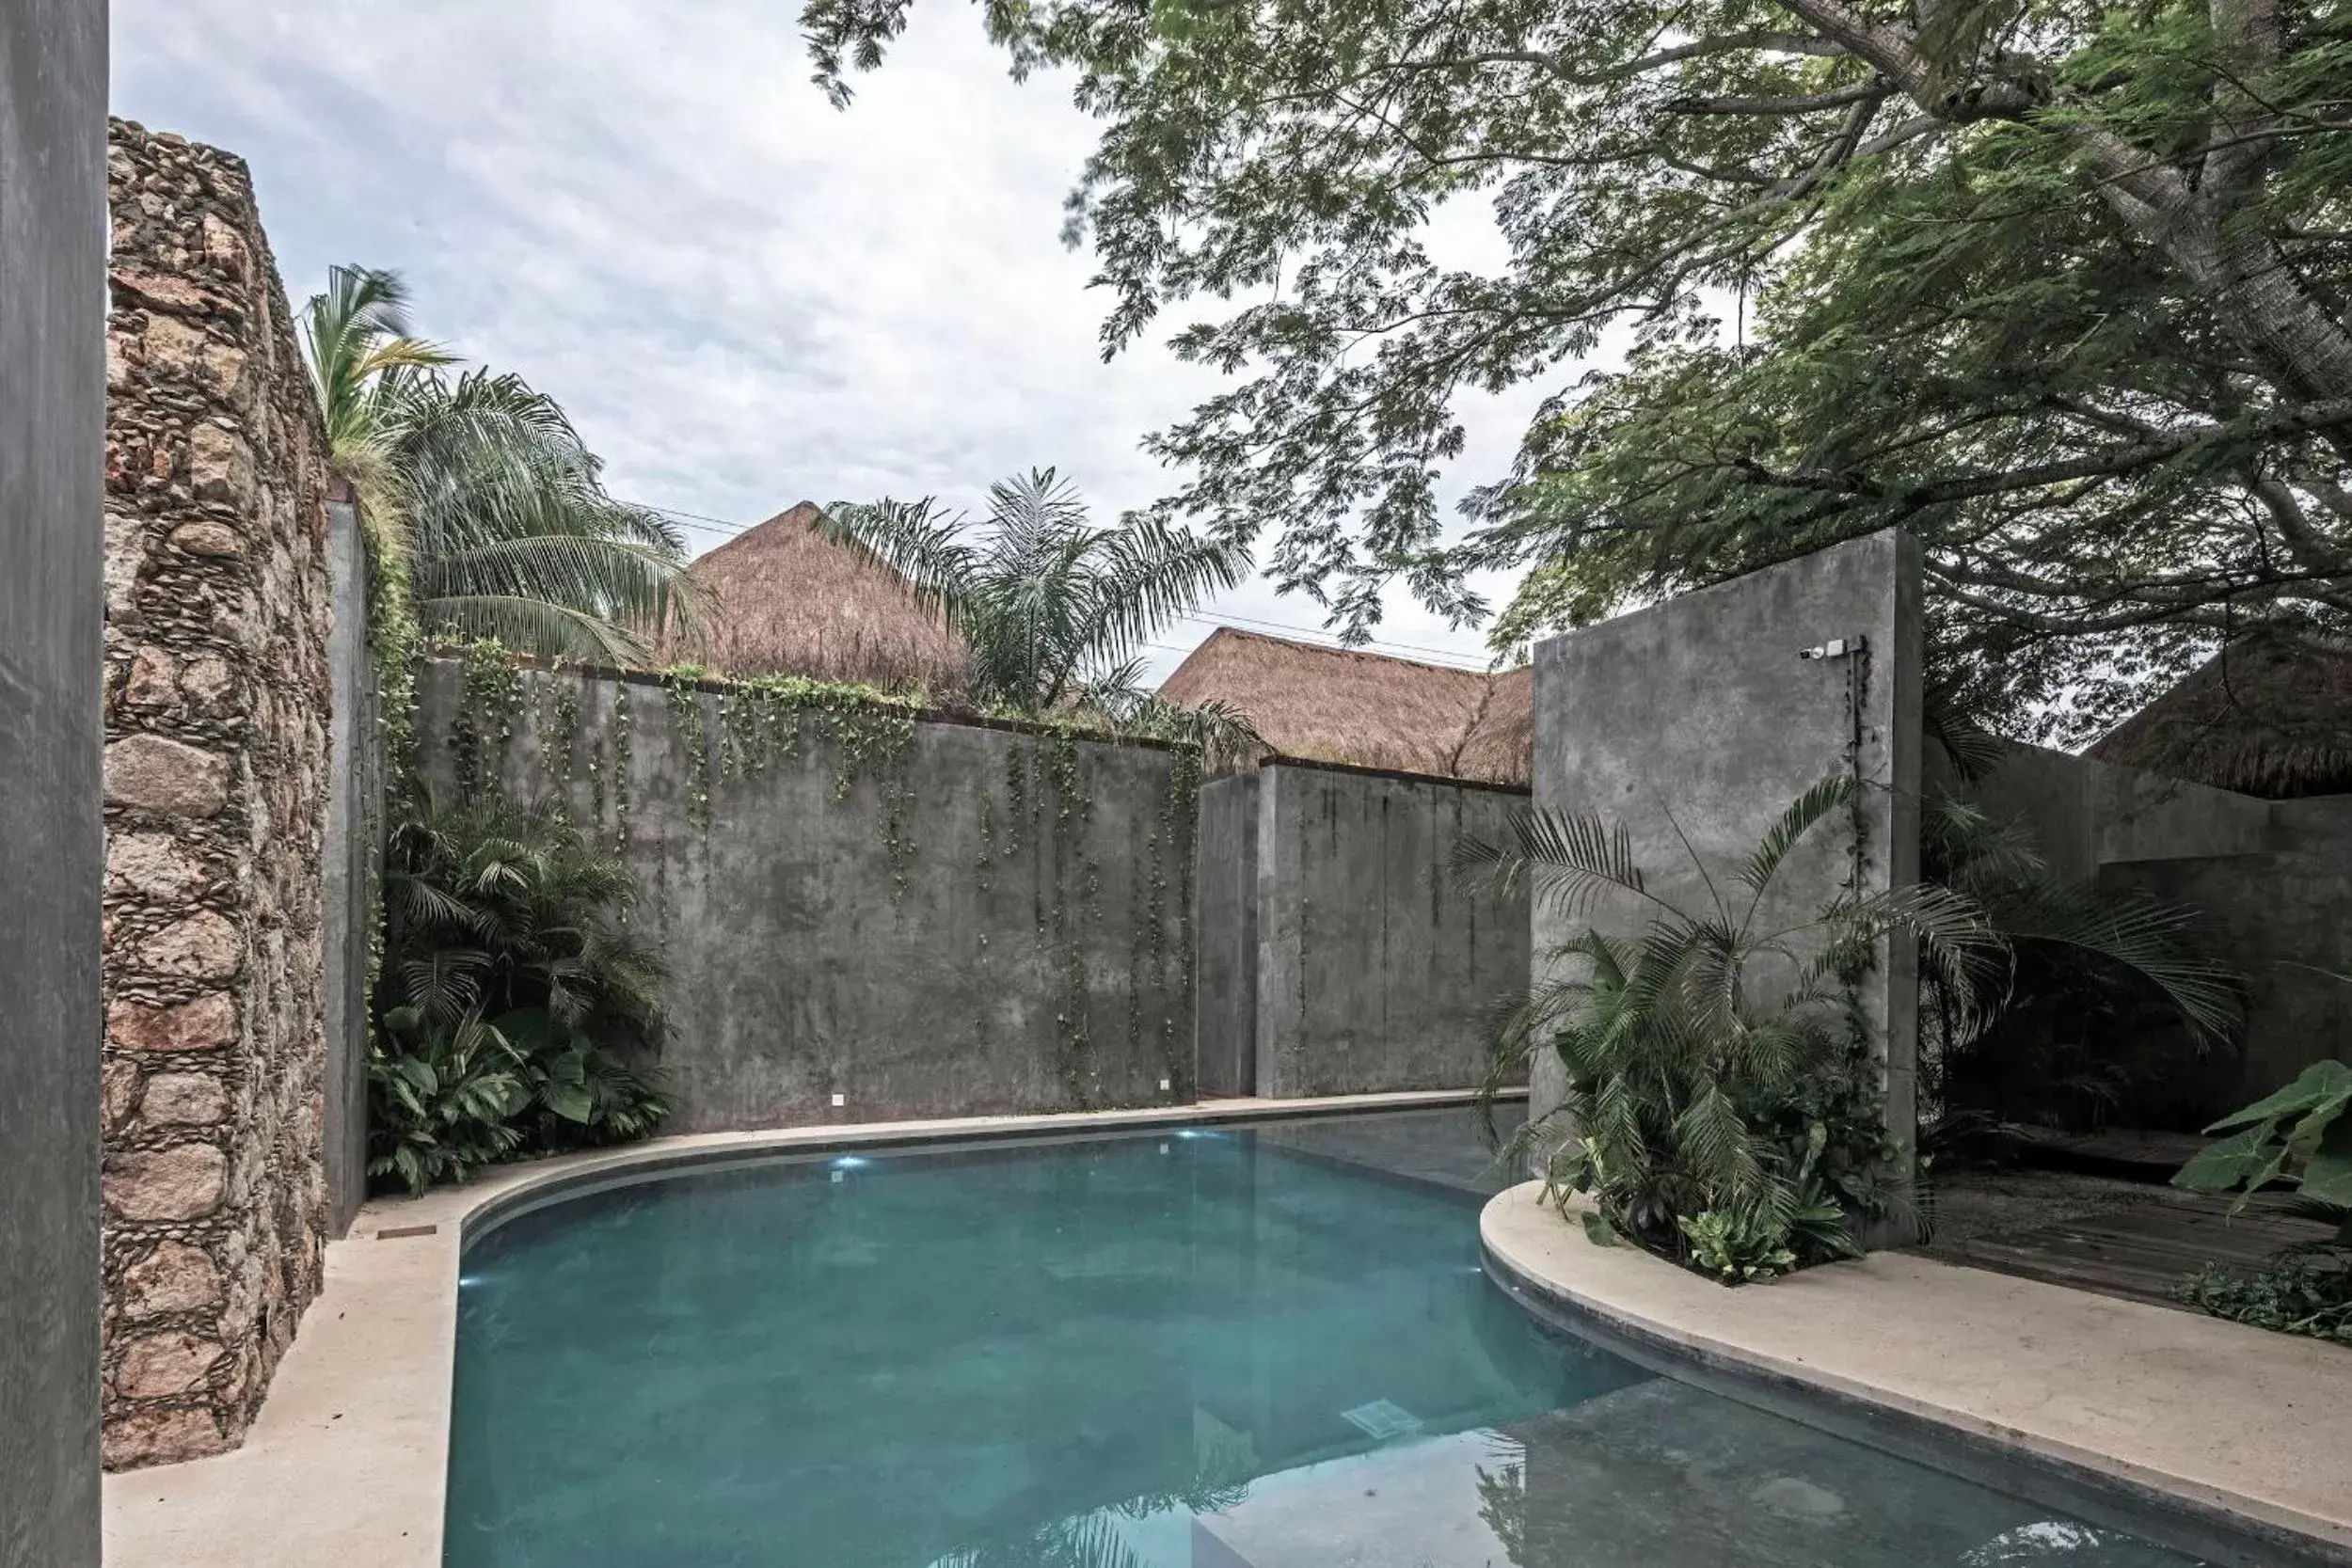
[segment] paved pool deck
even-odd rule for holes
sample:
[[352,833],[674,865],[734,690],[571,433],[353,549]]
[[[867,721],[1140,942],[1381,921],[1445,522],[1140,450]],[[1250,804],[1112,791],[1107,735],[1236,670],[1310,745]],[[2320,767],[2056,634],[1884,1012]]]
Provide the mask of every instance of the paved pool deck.
[[1541,1201],[1542,1182],[1527,1182],[1490,1198],[1481,1216],[1482,1238],[1497,1276],[1530,1304],[1664,1356],[1773,1386],[1793,1386],[2027,1459],[2292,1546],[2322,1560],[2352,1562],[2352,1349],[1899,1252],[1809,1270],[1770,1284],[1730,1290],[1634,1246],[1595,1246],[1578,1226]]
[[1001,1139],[1470,1105],[1474,1093],[1446,1091],[1284,1100],[1208,1101],[1193,1106],[1041,1116],[976,1117],[691,1135],[494,1169],[461,1186],[367,1203],[347,1237],[326,1247],[324,1291],[306,1314],[244,1446],[225,1455],[104,1478],[104,1560],[109,1568],[440,1568],[460,1256],[468,1228],[536,1198],[676,1169],[824,1152],[955,1140]]

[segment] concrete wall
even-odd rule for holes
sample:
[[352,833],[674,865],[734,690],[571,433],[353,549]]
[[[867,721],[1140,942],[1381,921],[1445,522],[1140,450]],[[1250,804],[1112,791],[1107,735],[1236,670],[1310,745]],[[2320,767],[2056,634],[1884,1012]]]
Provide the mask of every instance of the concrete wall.
[[326,1040],[321,870],[330,766],[326,436],[243,161],[222,151],[118,121],[107,157],[112,217],[106,436],[104,1035],[103,1078],[107,1464],[123,1467],[215,1452],[239,1441],[317,1288],[328,1217],[321,1145]]
[[0,990],[8,1009],[0,1084],[0,1568],[95,1568],[100,1559],[98,1080],[101,816],[99,686],[103,341],[106,9],[103,0],[23,0],[0,10]]
[[335,499],[328,506],[328,548],[333,620],[329,637],[331,780],[323,843],[322,902],[323,995],[326,1039],[321,1147],[333,1235],[345,1233],[365,1196],[369,960],[385,825],[375,667],[369,644],[367,554],[358,514],[350,499]]
[[1214,1074],[1219,1091],[1281,1097],[1471,1086],[1485,1077],[1491,1014],[1526,982],[1528,957],[1525,902],[1460,887],[1448,863],[1460,837],[1499,835],[1508,813],[1525,804],[1524,791],[1426,776],[1281,762],[1216,784],[1203,811],[1201,1038],[1204,1086]]
[[2352,972],[2352,796],[2275,802],[2032,746],[2017,745],[1991,774],[1959,787],[1994,818],[2026,827],[2054,875],[2070,881],[2096,880],[2106,891],[2185,905],[2199,911],[2195,939],[2205,951],[2248,977],[2247,1023],[2236,1056],[2183,1063],[2177,1081],[2154,1086],[2122,1114],[2193,1126],[2281,1086],[2313,1061],[2352,1052],[2352,986],[2331,976]]
[[2107,862],[2262,852],[2269,847],[2272,815],[2269,801],[2026,744],[2012,744],[1999,766],[1962,790],[1991,816],[2027,827],[2054,876],[2072,881],[2092,878]]
[[[1597,813],[1625,827],[1652,890],[1679,908],[1705,909],[1708,892],[1692,853],[1720,889],[1795,797],[1828,775],[1853,772],[1866,782],[1858,835],[1844,822],[1823,824],[1785,867],[1764,914],[1802,922],[1854,879],[1867,892],[1907,884],[1917,878],[1921,640],[1919,560],[1915,541],[1886,531],[1547,641],[1535,647],[1535,803],[1544,810]],[[1890,1129],[1908,1138],[1915,1109],[1916,972],[1906,942],[1881,960],[1863,1000],[1879,1035]],[[1652,911],[1628,895],[1573,916],[1539,907],[1533,921],[1537,957],[1588,926],[1630,938],[1646,928]],[[1542,1116],[1560,1103],[1556,1062],[1539,1061],[1530,1113]],[[1862,636],[1866,654],[1801,660],[1801,649]]]
[[1197,767],[1191,753],[952,722],[916,721],[891,709],[837,715],[747,689],[675,691],[652,681],[521,671],[502,695],[500,667],[438,659],[423,673],[418,725],[421,764],[444,795],[470,773],[517,798],[556,797],[638,873],[641,927],[664,946],[675,1037],[662,1059],[679,1104],[669,1132],[1176,1102],[1192,1098],[1192,866]]
[[1261,773],[1254,769],[1208,782],[1200,794],[1196,884],[1197,1069],[1199,1092],[1209,1097],[1252,1096],[1258,1093],[1256,1038],[1258,1014],[1259,801]]

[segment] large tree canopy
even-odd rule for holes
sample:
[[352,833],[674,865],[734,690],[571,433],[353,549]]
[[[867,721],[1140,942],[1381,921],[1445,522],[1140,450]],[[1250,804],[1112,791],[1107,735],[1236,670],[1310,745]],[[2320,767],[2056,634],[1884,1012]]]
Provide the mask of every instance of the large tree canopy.
[[[2352,8],[2324,0],[983,0],[987,24],[1020,71],[1063,66],[1104,133],[1069,207],[1072,236],[1091,235],[1112,304],[1103,343],[1116,353],[1187,296],[1233,300],[1172,341],[1237,382],[1151,444],[1185,475],[1164,507],[1245,541],[1271,532],[1270,570],[1362,631],[1390,579],[1465,620],[1484,609],[1459,586],[1470,565],[1532,567],[1494,632],[1499,644],[1894,523],[1926,541],[1943,672],[1980,716],[2078,736],[2218,638],[2267,627],[2331,637],[2352,626]],[[1534,381],[1552,392],[1512,475],[1475,493],[1469,544],[1442,548],[1435,475],[1462,447],[1458,398]],[[905,23],[909,0],[808,0],[803,14],[821,83],[841,101]],[[1455,198],[1490,199],[1510,260],[1488,273],[1439,265],[1426,245],[1431,214]],[[1623,369],[1579,373],[1608,332]]]

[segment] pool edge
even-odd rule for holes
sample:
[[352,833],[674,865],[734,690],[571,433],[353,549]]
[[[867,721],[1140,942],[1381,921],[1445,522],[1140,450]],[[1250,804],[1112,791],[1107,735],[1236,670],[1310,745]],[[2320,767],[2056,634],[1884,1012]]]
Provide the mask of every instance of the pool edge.
[[[957,1146],[1034,1138],[1472,1105],[1476,1089],[1396,1092],[1277,1101],[1230,1100],[1131,1110],[979,1117],[688,1134],[488,1169],[463,1185],[368,1201],[346,1236],[326,1247],[325,1288],[307,1312],[244,1445],[229,1453],[104,1477],[104,1559],[109,1568],[246,1568],[255,1561],[344,1562],[373,1568],[442,1568],[460,1258],[467,1242],[519,1212],[620,1180],[649,1180],[682,1171],[850,1150]],[[1524,1099],[1524,1088],[1503,1091],[1503,1101]]]
[[[2006,1490],[2032,1492],[2036,1477],[2051,1483],[2037,1499],[2094,1519],[2102,1505],[2180,1527],[2210,1551],[2230,1536],[2300,1564],[2352,1565],[2352,1488],[2337,1487],[2339,1514],[2329,1515],[2165,1462],[2146,1429],[2177,1422],[2185,1448],[2247,1453],[2249,1433],[2227,1424],[2233,1393],[2217,1379],[2185,1383],[2141,1431],[2086,1442],[2059,1412],[2095,1411],[2113,1420],[2124,1379],[2058,1376],[2047,1348],[2068,1338],[2070,1311],[2107,1353],[2096,1366],[2114,1372],[2117,1324],[2160,1330],[2157,1358],[2182,1370],[2248,1358],[2286,1365],[2319,1412],[2352,1410],[2352,1354],[2308,1340],[1900,1254],[1820,1268],[1774,1284],[1729,1290],[1634,1247],[1598,1248],[1558,1214],[1535,1202],[1543,1183],[1527,1182],[1491,1197],[1480,1212],[1481,1251],[1495,1283],[1534,1317],[1664,1373]],[[1932,1302],[1943,1300],[1947,1321],[1965,1297],[1966,1350],[2006,1349],[2033,1369],[2039,1400],[2004,1401],[2015,1374],[1924,1380],[1915,1366],[1869,1366],[1871,1336],[1839,1332],[1841,1318],[1934,1326]],[[2257,1428],[2254,1465],[2295,1472],[2313,1462],[2352,1465],[2352,1416],[2336,1414],[2340,1443]],[[2177,1354],[2182,1338],[2210,1338],[2213,1354],[2201,1359]],[[1945,1360],[1967,1359],[1947,1343]]]

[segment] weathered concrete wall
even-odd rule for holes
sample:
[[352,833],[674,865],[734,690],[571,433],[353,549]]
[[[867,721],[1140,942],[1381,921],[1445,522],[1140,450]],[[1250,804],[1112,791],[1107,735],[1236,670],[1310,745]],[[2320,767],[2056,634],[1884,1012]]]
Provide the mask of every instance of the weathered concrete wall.
[[1258,863],[1260,771],[1254,769],[1211,781],[1200,789],[1196,875],[1197,1071],[1200,1093],[1213,1097],[1252,1096],[1258,1092],[1256,1037],[1260,884]]
[[[1875,892],[1916,880],[1919,828],[1921,626],[1919,558],[1915,541],[1886,531],[1547,641],[1535,647],[1535,803],[1544,810],[1596,813],[1625,827],[1651,890],[1680,909],[1707,910],[1708,879],[1718,889],[1737,887],[1735,870],[1795,798],[1828,775],[1851,773],[1865,783],[1856,821],[1823,824],[1785,865],[1763,915],[1785,925],[1807,920],[1847,885]],[[1879,1037],[1890,1130],[1908,1140],[1915,1118],[1916,972],[1907,942],[1883,955],[1862,1001]],[[1539,907],[1534,920],[1537,958],[1587,927],[1631,938],[1645,929],[1654,911],[1629,897],[1603,900],[1574,919]],[[1531,1115],[1546,1115],[1560,1102],[1556,1062],[1543,1061],[1532,1085]],[[1867,640],[1863,654],[1801,660],[1800,650],[1856,636]]]
[[2200,914],[2195,937],[2205,952],[2249,977],[2246,1029],[2238,1056],[2184,1066],[2184,1082],[2166,1085],[2125,1112],[2195,1124],[2279,1088],[2313,1061],[2344,1053],[2352,1036],[2352,986],[2330,977],[2352,968],[2352,797],[2272,801],[2022,744],[1990,774],[1961,788],[1995,819],[2026,827],[2055,877],[2193,907]]
[[[1210,997],[1211,971],[1203,967],[1203,1014],[1229,1028],[1239,1006],[1252,1006],[1245,1093],[1283,1097],[1469,1086],[1484,1079],[1493,1010],[1526,985],[1529,949],[1525,901],[1462,887],[1449,867],[1454,846],[1463,836],[1497,837],[1526,795],[1514,788],[1333,766],[1286,763],[1264,766],[1215,830],[1255,869],[1254,911],[1211,911],[1204,893],[1203,940],[1241,955],[1232,992]],[[1203,1061],[1227,1053],[1226,1043],[1203,1033]],[[1205,836],[1201,878],[1217,877]],[[1212,917],[1228,924],[1212,938]],[[1234,943],[1235,924],[1248,936]]]
[[232,155],[117,122],[109,154],[114,309],[107,341],[104,963],[105,1452],[109,1465],[127,1466],[214,1452],[238,1442],[316,1289],[327,1216],[320,1148],[325,1047],[319,862],[327,784],[329,588],[325,510],[325,437],[243,163]]
[[675,1037],[662,1059],[679,1105],[671,1132],[1174,1102],[1193,1096],[1191,874],[1198,770],[1192,753],[874,713],[840,718],[742,689],[676,691],[649,681],[520,671],[509,698],[475,667],[439,659],[424,672],[418,723],[422,764],[438,791],[454,791],[470,772],[517,799],[557,797],[639,874],[642,927],[664,946]]
[[1992,816],[2026,826],[2054,876],[2072,881],[2090,879],[2107,862],[2262,852],[2270,845],[2272,802],[2031,745],[2014,744],[1997,768],[1963,787],[1963,793]]
[[2332,977],[2352,974],[2352,855],[2278,852],[2115,861],[2100,868],[2101,889],[2189,905],[2201,911],[2196,933],[2202,949],[2247,977],[2247,1025],[2233,1085],[2184,1110],[2183,1120],[2193,1125],[2282,1087],[2314,1060],[2352,1055],[2352,982]]
[[367,553],[358,510],[348,498],[328,503],[328,548],[333,622],[329,638],[331,782],[322,847],[322,942],[326,1054],[323,1069],[322,1153],[333,1235],[345,1233],[365,1196],[369,960],[384,836],[382,767],[375,668],[369,644]]
[[24,0],[0,10],[0,991],[8,1007],[0,1086],[0,1568],[96,1568],[100,1559],[98,1110],[100,812],[100,649],[106,26],[104,0]]

